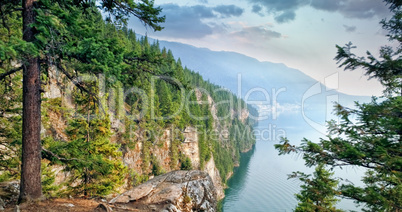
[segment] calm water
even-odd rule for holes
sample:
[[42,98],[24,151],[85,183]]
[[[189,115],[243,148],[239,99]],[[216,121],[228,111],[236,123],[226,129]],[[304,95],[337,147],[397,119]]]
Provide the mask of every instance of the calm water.
[[[242,154],[240,166],[236,168],[233,176],[228,182],[228,189],[225,190],[226,196],[223,203],[223,210],[226,212],[242,212],[246,211],[251,212],[265,212],[270,211],[277,212],[293,211],[297,203],[294,194],[299,192],[300,181],[293,179],[287,180],[287,175],[295,171],[302,171],[307,173],[311,173],[312,169],[306,168],[300,155],[285,155],[279,156],[273,145],[278,142],[277,139],[283,133],[296,145],[304,136],[313,140],[323,136],[323,135],[314,130],[310,129],[306,123],[293,121],[286,124],[279,122],[265,122],[261,122],[257,128],[258,132],[263,135],[257,137],[257,141],[255,147],[249,152]],[[352,169],[336,170],[338,176],[354,181],[358,181],[360,175],[363,171]],[[348,210],[358,210],[352,201],[343,200],[338,204],[338,208]]]

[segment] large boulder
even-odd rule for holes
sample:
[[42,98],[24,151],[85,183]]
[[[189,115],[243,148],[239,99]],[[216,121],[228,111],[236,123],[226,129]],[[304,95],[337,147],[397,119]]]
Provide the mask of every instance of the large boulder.
[[217,203],[217,195],[211,177],[205,172],[197,170],[192,170],[190,171],[175,171],[162,175],[156,177],[140,185],[135,187],[111,200],[109,204],[113,204],[115,208],[124,209],[136,209],[140,211],[208,211],[212,212],[216,211]]

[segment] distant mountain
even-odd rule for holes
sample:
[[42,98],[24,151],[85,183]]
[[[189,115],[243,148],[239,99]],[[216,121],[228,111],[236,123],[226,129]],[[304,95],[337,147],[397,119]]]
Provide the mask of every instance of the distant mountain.
[[[316,80],[296,69],[290,68],[283,64],[267,62],[262,62],[250,57],[234,52],[218,51],[214,51],[204,48],[199,48],[189,45],[175,42],[159,41],[160,47],[172,50],[174,56],[181,59],[183,65],[192,70],[200,73],[206,80],[229,89],[235,94],[242,97],[247,102],[255,105],[260,110],[260,114],[269,116],[267,119],[274,123],[286,123],[302,121],[310,125],[318,124],[322,127],[326,124],[324,121],[335,117],[331,114],[333,110],[333,106],[335,101],[350,107],[354,106],[354,101],[365,102],[369,101],[371,97],[363,96],[353,96],[340,93],[323,85]],[[296,117],[298,121],[294,121]]]
[[239,77],[241,77],[242,97],[250,90],[258,87],[266,89],[270,93],[273,88],[278,89],[283,88],[287,88],[287,100],[296,100],[295,97],[307,87],[312,86],[317,81],[298,70],[289,68],[283,64],[265,62],[261,62],[255,59],[238,53],[221,51],[220,52],[214,51],[204,48],[199,48],[189,45],[174,42],[160,41],[160,45],[172,50],[175,57],[181,59],[182,63],[190,69],[200,73],[206,79],[214,83],[226,87],[238,95]]

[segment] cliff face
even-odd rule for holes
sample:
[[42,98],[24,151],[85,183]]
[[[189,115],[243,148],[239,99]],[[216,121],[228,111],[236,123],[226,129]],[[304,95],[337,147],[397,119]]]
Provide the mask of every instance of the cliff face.
[[[177,133],[182,134],[182,139],[179,143],[176,150],[182,158],[188,157],[191,161],[193,169],[200,170],[199,135],[195,127],[188,126],[182,132],[177,129],[162,129],[158,132],[153,134],[159,135],[154,143],[150,144],[149,153],[154,159],[154,163],[159,165],[163,173],[165,173],[180,169],[180,160],[172,161],[174,140],[177,139]],[[154,177],[151,173],[153,167],[152,163],[144,160],[144,150],[147,140],[142,138],[144,134],[142,129],[135,129],[134,144],[129,148],[122,148],[123,155],[122,160],[129,169],[140,175],[150,175],[150,179]],[[62,141],[69,141],[65,131],[68,125],[65,117],[59,112],[52,110],[47,110],[48,123],[43,123],[43,133],[56,139]],[[62,83],[62,79],[57,76],[57,70],[49,69],[49,80],[44,97],[50,99],[59,99],[62,103],[64,107],[74,110],[75,106],[69,98],[66,98],[66,91],[62,89],[73,85],[66,85]],[[209,180],[213,186],[214,195],[219,200],[224,198],[224,188],[221,177],[218,170],[215,165],[213,156],[203,166],[202,170],[210,176]],[[109,111],[111,123],[114,134],[111,139],[113,143],[121,143],[122,135],[127,129],[121,119],[114,117],[114,111]],[[71,175],[67,172],[63,172],[63,166],[54,165],[53,170],[56,174],[56,183],[59,184],[65,181]],[[208,95],[208,99],[214,119],[216,119],[216,109],[212,98]],[[217,127],[217,121],[215,121],[215,127]],[[182,172],[173,172],[177,174]]]
[[[184,137],[184,141],[180,145],[178,149],[183,154],[191,160],[193,169],[201,169],[200,164],[198,139],[198,135],[196,129],[191,127],[187,127],[183,133]],[[176,169],[171,167],[171,151],[172,139],[170,130],[165,130],[163,135],[161,139],[162,145],[156,145],[152,146],[151,151],[165,172],[169,172],[177,169],[179,164],[176,165]],[[124,155],[123,160],[126,165],[132,170],[142,175],[144,172],[142,168],[143,164],[143,160],[141,156],[141,150],[143,143],[141,142],[137,142],[134,149],[127,151]],[[202,171],[206,172],[210,176],[219,200],[224,198],[224,186],[220,175],[215,165],[213,155],[210,159],[203,167]]]
[[215,185],[215,189],[217,196],[218,200],[220,200],[224,198],[225,197],[224,190],[224,185],[223,185],[221,177],[218,170],[215,165],[213,156],[212,155],[210,159],[205,165],[203,171],[204,171],[209,174],[214,185]]
[[209,211],[211,212],[216,211],[217,203],[217,195],[215,191],[215,187],[210,176],[205,172],[197,170],[193,170],[191,171],[175,171],[162,175],[156,177],[142,184],[127,191],[111,200],[109,204],[113,204],[115,208],[125,210],[136,209],[136,211]]
[[[155,157],[157,162],[165,172],[168,172],[177,169],[179,166],[179,162],[171,166],[172,154],[171,150],[172,148],[172,141],[174,138],[172,137],[173,131],[169,129],[165,129],[161,137],[157,139],[157,144],[151,146],[150,153],[152,155]],[[184,139],[178,147],[179,152],[190,158],[192,163],[192,167],[196,169],[200,168],[199,160],[199,156],[198,137],[196,129],[191,127],[187,127],[183,133]],[[142,155],[142,150],[144,147],[144,142],[140,141],[137,141],[134,148],[128,149],[123,155],[123,160],[126,165],[131,169],[140,174],[147,173],[153,167],[149,166],[145,171],[142,167],[144,161]]]

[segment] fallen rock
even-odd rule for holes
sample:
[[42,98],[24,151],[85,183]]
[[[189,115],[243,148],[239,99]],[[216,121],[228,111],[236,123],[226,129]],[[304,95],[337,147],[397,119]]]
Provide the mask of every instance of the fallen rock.
[[208,211],[212,212],[216,211],[217,203],[217,195],[211,177],[205,172],[197,170],[193,170],[189,171],[175,171],[162,175],[156,177],[112,199],[109,203],[114,205],[116,208],[124,210],[136,209],[138,211],[164,211],[168,212],[189,211]]

